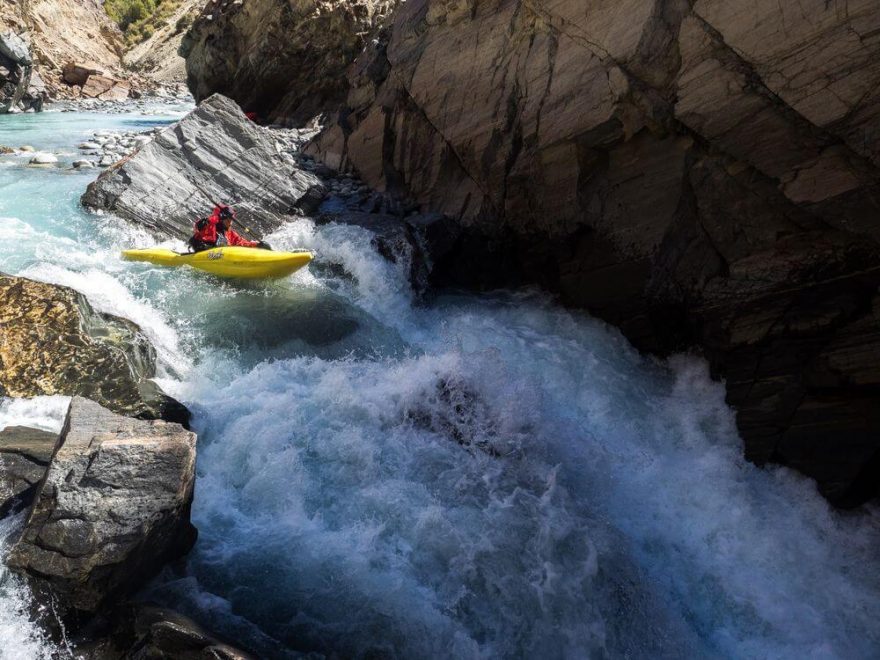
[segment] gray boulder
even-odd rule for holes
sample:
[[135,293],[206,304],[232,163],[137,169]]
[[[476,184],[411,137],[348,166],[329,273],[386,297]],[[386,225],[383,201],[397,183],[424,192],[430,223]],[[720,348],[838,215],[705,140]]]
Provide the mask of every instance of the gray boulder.
[[35,69],[27,42],[21,37],[12,32],[0,33],[0,113],[36,112],[42,109],[43,103],[48,97],[46,85]]
[[117,415],[86,399],[74,397],[44,481],[40,485],[22,535],[9,552],[7,566],[24,575],[36,593],[55,599],[63,622],[76,626],[82,615],[88,616],[135,591],[154,575],[163,564],[186,553],[195,541],[196,531],[190,522],[196,452],[196,436],[178,425],[159,421],[142,421]]
[[25,427],[9,427],[0,431],[0,516],[4,516],[30,504],[36,485],[44,475],[58,439],[58,434]]
[[81,201],[88,208],[111,212],[124,219],[135,222],[157,233],[181,238],[190,236],[194,220],[209,213],[215,201],[235,205],[243,222],[254,229],[263,232],[278,227],[288,218],[304,211],[310,212],[323,196],[321,183],[315,176],[282,159],[271,134],[246,118],[234,101],[215,94],[179,122],[158,133],[153,141],[143,146],[129,158],[110,168],[89,186]]
[[25,41],[19,36],[11,32],[8,32],[4,34],[0,34],[0,54],[9,59],[23,65],[32,65],[32,60],[29,48]]

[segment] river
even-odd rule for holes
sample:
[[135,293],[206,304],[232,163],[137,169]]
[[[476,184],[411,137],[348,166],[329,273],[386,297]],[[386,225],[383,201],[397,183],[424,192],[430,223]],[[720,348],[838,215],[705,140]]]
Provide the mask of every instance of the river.
[[[786,469],[758,469],[743,460],[732,411],[724,404],[724,385],[711,381],[704,361],[683,355],[663,362],[638,355],[616,330],[584,314],[561,309],[539,291],[442,295],[427,304],[416,301],[405,278],[405,259],[394,265],[372,251],[363,229],[298,220],[266,238],[277,248],[305,247],[318,251],[318,261],[286,281],[254,285],[224,283],[199,273],[121,262],[119,249],[156,241],[112,218],[84,213],[77,201],[96,171],[70,171],[76,145],[97,130],[147,130],[180,116],[166,111],[162,115],[65,113],[0,117],[0,143],[61,153],[58,167],[28,168],[26,156],[0,155],[0,271],[70,286],[85,293],[96,308],[136,321],[158,349],[160,386],[191,408],[200,442],[193,518],[200,537],[183,570],[165,570],[144,595],[178,609],[267,658],[287,658],[305,650],[351,657],[447,658],[592,657],[870,658],[880,651],[880,512],[839,513],[829,508],[810,481]],[[36,658],[65,653],[44,641],[23,612],[29,595],[5,573],[0,586],[0,658]],[[0,403],[0,427],[18,423],[58,429],[66,402],[62,396]],[[10,537],[21,519],[7,519],[0,532]]]

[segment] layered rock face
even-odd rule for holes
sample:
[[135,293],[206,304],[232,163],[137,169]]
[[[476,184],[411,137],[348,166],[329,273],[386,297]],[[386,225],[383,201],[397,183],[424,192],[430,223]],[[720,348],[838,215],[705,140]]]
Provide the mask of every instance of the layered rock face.
[[363,48],[375,28],[401,0],[213,0],[208,3],[183,40],[180,52],[186,59],[187,80],[190,89],[198,102],[216,92],[234,98],[246,111],[253,111],[273,122],[289,124],[304,122],[344,100],[347,89],[345,70]]
[[150,380],[155,374],[155,351],[136,326],[127,320],[95,312],[84,297],[73,289],[0,274],[0,396],[23,397],[54,394],[87,396],[120,413],[148,419],[161,418],[186,424],[190,415],[184,406],[166,395]]
[[760,0],[747,6],[722,0],[668,1],[622,0],[411,0],[397,10],[390,32],[371,45],[352,68],[348,101],[337,122],[320,136],[310,151],[334,167],[356,170],[368,184],[457,219],[463,230],[437,282],[489,286],[534,280],[619,326],[640,349],[663,353],[702,346],[717,375],[725,378],[750,460],[788,464],[816,478],[823,493],[840,506],[855,505],[877,494],[880,483],[880,246],[880,14],[873,0]]
[[197,535],[188,518],[193,495],[196,436],[177,425],[159,421],[142,421],[116,415],[93,402],[74,397],[47,472],[40,485],[22,535],[10,551],[7,566],[26,575],[37,591],[48,589],[59,604],[62,617],[73,622],[78,614],[98,612],[107,602],[129,594],[151,577],[165,562],[188,552]]
[[29,504],[38,483],[44,475],[57,441],[57,434],[40,430],[23,427],[8,427],[0,431],[0,515],[4,516]]
[[89,186],[81,201],[89,208],[106,210],[157,233],[185,238],[191,235],[194,221],[210,212],[214,202],[235,203],[240,218],[252,229],[262,232],[276,228],[286,219],[313,208],[323,198],[323,188],[315,176],[301,170],[291,161],[283,158],[270,133],[247,119],[235,102],[216,94],[178,123],[157,134],[153,141],[128,158],[111,167]]
[[35,84],[32,84],[33,62],[28,44],[19,36],[10,31],[0,34],[0,114],[12,112],[18,112],[32,108],[38,111],[42,105],[42,94]]

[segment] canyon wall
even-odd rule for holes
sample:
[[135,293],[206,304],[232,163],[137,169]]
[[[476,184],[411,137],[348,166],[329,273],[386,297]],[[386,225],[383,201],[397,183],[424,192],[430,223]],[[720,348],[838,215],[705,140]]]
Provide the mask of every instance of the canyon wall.
[[[408,0],[349,69],[348,95],[335,120],[311,146],[311,153],[333,167],[356,171],[370,186],[402,199],[404,208],[439,211],[457,220],[453,247],[437,257],[434,283],[486,287],[536,282],[619,327],[640,349],[661,354],[698,347],[725,381],[750,460],[788,464],[817,479],[821,491],[839,506],[853,506],[877,494],[880,477],[880,58],[880,14],[873,0],[757,0],[747,6],[720,0]],[[327,107],[344,86],[324,79],[301,51],[303,24],[290,25],[278,19],[286,3],[266,0],[247,5],[262,15],[261,45],[248,65],[229,65],[252,47],[252,39],[229,29],[210,46],[205,26],[193,29],[202,49],[190,49],[190,81],[199,96],[224,89],[246,107],[294,109],[286,115],[300,119]],[[213,21],[244,20],[240,3],[219,3]],[[320,83],[277,73],[282,67],[308,71]],[[332,92],[313,92],[331,82]]]
[[392,26],[352,67],[348,103],[311,149],[327,164],[357,171],[369,184],[458,219],[463,231],[440,272],[440,283],[492,286],[537,280],[566,301],[618,325],[639,348],[663,354],[699,345],[727,385],[750,460],[788,464],[816,478],[823,492],[838,505],[854,505],[877,493],[880,473],[880,248],[880,12],[872,1],[761,0],[746,7],[720,0],[653,2],[646,0],[411,0],[398,11]]
[[344,100],[348,88],[345,73],[346,68],[362,49],[377,25],[400,0],[239,0],[210,0],[183,40],[180,52],[186,59],[187,78],[190,89],[198,102],[216,92],[235,99],[245,111],[254,112],[270,121],[285,124],[301,123]]

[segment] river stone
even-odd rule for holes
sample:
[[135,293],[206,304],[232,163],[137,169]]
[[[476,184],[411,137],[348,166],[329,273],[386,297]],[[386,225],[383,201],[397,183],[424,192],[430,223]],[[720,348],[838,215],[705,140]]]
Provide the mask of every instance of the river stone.
[[58,439],[59,434],[25,427],[8,427],[0,431],[0,516],[4,516],[24,506],[29,505],[36,485],[44,475]]
[[32,165],[49,165],[58,163],[58,158],[51,154],[38,154],[30,159],[29,163]]
[[108,211],[123,219],[135,222],[159,234],[181,238],[191,235],[193,220],[209,212],[216,200],[236,205],[240,219],[261,233],[276,228],[303,206],[314,208],[314,201],[322,196],[322,185],[316,177],[283,160],[276,150],[270,133],[247,119],[234,101],[220,95],[214,95],[176,124],[161,131],[134,155],[116,167],[112,167],[89,186],[81,201],[86,207]]
[[76,623],[80,614],[92,614],[142,587],[166,562],[188,552],[195,540],[196,531],[190,522],[196,452],[196,436],[179,425],[160,421],[143,421],[117,415],[87,399],[74,396],[44,481],[40,485],[20,539],[13,546],[6,562],[10,568],[26,576],[35,592],[52,594],[63,620]]
[[24,278],[0,275],[0,396],[29,397],[40,395],[73,395],[86,396],[119,413],[147,419],[161,418],[182,423],[188,423],[189,413],[184,406],[166,395],[150,380],[155,374],[155,351],[136,325],[122,318],[96,312],[83,295],[70,288],[33,281]]
[[82,159],[84,160],[77,160],[72,163],[73,167],[77,169],[87,169],[94,168],[94,163],[91,161]]

